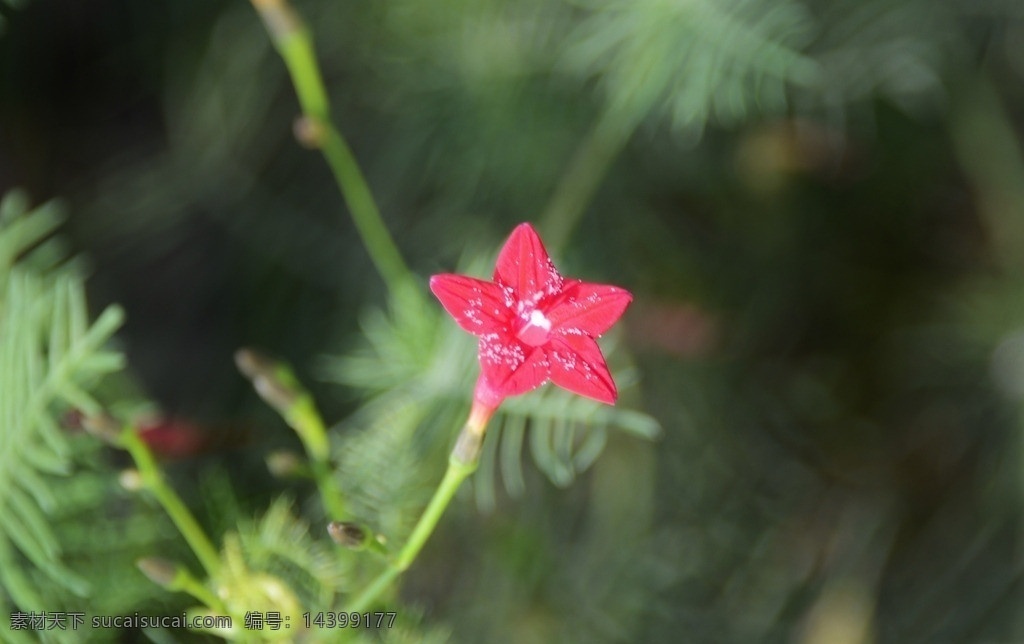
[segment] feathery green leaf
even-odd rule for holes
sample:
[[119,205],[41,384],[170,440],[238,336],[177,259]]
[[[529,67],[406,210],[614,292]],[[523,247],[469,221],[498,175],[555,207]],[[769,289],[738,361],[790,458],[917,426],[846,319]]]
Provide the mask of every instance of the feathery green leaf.
[[89,324],[83,281],[67,263],[55,263],[54,246],[46,243],[63,219],[53,203],[29,211],[26,196],[14,191],[0,203],[0,515],[0,559],[4,560],[0,603],[10,601],[23,611],[54,609],[42,603],[45,593],[38,585],[42,582],[81,596],[89,592],[89,584],[65,565],[50,514],[61,505],[52,487],[52,475],[69,473],[72,453],[68,434],[60,425],[62,416],[72,408],[94,413],[101,408],[89,392],[99,377],[122,365],[120,356],[103,348],[124,317],[118,308],[107,309],[94,324]]

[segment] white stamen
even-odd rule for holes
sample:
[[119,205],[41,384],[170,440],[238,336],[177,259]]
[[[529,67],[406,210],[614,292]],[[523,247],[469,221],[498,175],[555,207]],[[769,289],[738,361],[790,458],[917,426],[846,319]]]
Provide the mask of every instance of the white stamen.
[[551,331],[551,323],[540,310],[535,309],[530,313],[529,324],[543,329],[545,331]]

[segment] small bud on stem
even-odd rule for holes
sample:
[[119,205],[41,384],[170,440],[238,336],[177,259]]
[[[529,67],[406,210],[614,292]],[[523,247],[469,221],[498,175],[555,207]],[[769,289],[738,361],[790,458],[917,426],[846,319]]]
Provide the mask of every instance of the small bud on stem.
[[83,428],[90,434],[98,438],[109,445],[116,446],[120,445],[122,428],[118,421],[106,413],[97,415],[85,417],[82,421]]
[[293,125],[293,133],[297,141],[304,147],[308,149],[319,149],[323,144],[326,134],[326,129],[323,123],[315,118],[307,115],[303,115],[296,118]]
[[328,524],[327,529],[332,540],[339,544],[351,549],[362,549],[366,544],[368,538],[365,530],[355,523],[349,522],[332,521]]
[[288,415],[304,393],[289,370],[284,364],[254,350],[245,348],[237,351],[235,355],[236,364],[240,372],[252,381],[254,388],[263,400],[283,415]]
[[309,469],[301,457],[294,452],[282,450],[278,450],[270,453],[266,456],[265,460],[267,467],[271,474],[278,478],[292,478],[310,475]]
[[175,564],[165,559],[157,557],[147,557],[136,560],[136,565],[143,574],[153,582],[162,587],[169,590],[173,590],[177,589],[177,579],[179,575],[179,567]]
[[141,473],[136,469],[130,468],[124,470],[119,474],[118,479],[119,484],[126,490],[132,492],[136,492],[146,487]]

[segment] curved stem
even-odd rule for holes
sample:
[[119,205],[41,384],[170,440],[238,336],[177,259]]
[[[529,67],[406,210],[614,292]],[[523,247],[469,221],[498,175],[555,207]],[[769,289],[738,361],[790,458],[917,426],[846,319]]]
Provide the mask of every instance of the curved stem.
[[328,125],[325,130],[322,146],[323,153],[334,174],[363,242],[375,265],[390,290],[394,293],[405,283],[411,281],[411,275],[384,223],[368,185],[349,147],[340,134],[333,126]]
[[329,459],[329,443],[326,427],[309,393],[304,391],[289,370],[287,374],[296,387],[302,392],[289,409],[284,412],[286,420],[296,431],[309,457],[312,473],[321,497],[325,511],[330,519],[339,520],[346,516],[345,502],[332,474]]
[[216,549],[182,500],[166,482],[148,447],[132,427],[128,427],[121,433],[120,443],[131,455],[146,488],[152,492],[204,567],[209,576],[214,576],[219,568],[220,560]]
[[329,463],[325,461],[313,461],[312,466],[312,472],[327,516],[333,520],[337,520],[346,517],[346,511],[343,498],[333,478]]
[[[476,470],[479,457],[479,447],[484,429],[467,424],[462,431],[459,441],[449,460],[448,467],[443,478],[423,514],[414,528],[407,542],[397,556],[384,571],[345,608],[349,611],[358,612],[368,609],[399,575],[411,565],[429,538],[454,495],[464,480]],[[464,448],[467,442],[477,446],[476,451],[468,451]]]
[[251,348],[243,348],[235,353],[236,366],[253,384],[255,390],[271,407],[275,409],[296,432],[310,460],[310,471],[319,489],[328,519],[337,520],[345,519],[345,505],[341,492],[333,478],[330,465],[330,443],[325,423],[316,407],[313,397],[304,387],[287,364],[270,358]]
[[304,142],[321,149],[343,196],[362,241],[378,272],[392,292],[413,279],[385,224],[365,178],[348,144],[331,123],[327,95],[312,43],[312,36],[299,17],[285,0],[252,0],[287,68],[303,112]]

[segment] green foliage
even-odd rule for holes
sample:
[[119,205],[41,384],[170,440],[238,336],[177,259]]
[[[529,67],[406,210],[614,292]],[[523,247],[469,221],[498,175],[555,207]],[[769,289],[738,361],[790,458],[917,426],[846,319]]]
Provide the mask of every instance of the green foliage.
[[567,69],[582,76],[598,78],[605,90],[608,109],[625,123],[636,124],[654,111],[668,116],[676,129],[699,133],[713,116],[728,125],[742,122],[752,107],[773,111],[785,106],[787,85],[809,86],[819,80],[818,66],[799,51],[810,35],[812,23],[802,3],[747,0],[675,2],[671,0],[595,0],[582,3],[589,12],[568,38],[565,59]]
[[419,444],[423,439],[414,435],[423,418],[425,407],[409,400],[395,401],[400,406],[388,410],[375,405],[376,414],[364,408],[364,422],[346,425],[346,435],[337,453],[337,475],[353,514],[396,545],[400,545],[411,530],[429,496],[442,462],[439,458],[426,459]]
[[833,111],[847,104],[882,96],[908,110],[915,111],[934,105],[942,98],[941,78],[944,66],[955,62],[957,49],[960,56],[970,56],[958,34],[964,17],[955,3],[936,3],[908,0],[893,2],[871,0],[832,3],[822,8],[821,31],[812,48],[812,54],[824,70],[817,100]]
[[[119,309],[111,307],[90,324],[82,282],[73,264],[64,263],[60,245],[49,237],[62,220],[53,204],[30,210],[22,193],[8,194],[0,205],[0,515],[0,577],[4,604],[26,611],[41,611],[54,608],[45,603],[40,583],[53,585],[83,597],[92,590],[88,581],[68,568],[62,560],[60,541],[47,517],[60,505],[50,477],[69,474],[73,456],[72,445],[59,419],[72,408],[91,414],[100,411],[99,403],[88,393],[101,376],[122,367],[122,356],[103,347],[124,317]],[[43,579],[34,577],[32,570],[42,571]]]
[[[506,490],[512,497],[519,497],[525,491],[522,456],[526,442],[534,462],[551,482],[560,487],[567,487],[597,459],[607,444],[609,430],[619,431],[640,439],[655,440],[662,431],[658,422],[648,414],[622,406],[613,407],[576,395],[557,387],[544,387],[530,395],[507,400],[493,419],[485,442],[478,473],[472,478],[478,505],[483,511],[493,509],[495,502],[494,482],[499,474]],[[627,390],[637,382],[635,370],[615,369],[618,385]],[[622,358],[614,343],[608,351],[609,357]]]
[[[84,597],[49,579],[42,569],[27,570],[35,589],[39,592],[45,610],[77,610],[90,615],[123,615],[139,611],[149,613],[157,610],[172,613],[181,607],[181,597],[168,597],[167,592],[142,575],[135,566],[136,559],[158,553],[178,559],[189,556],[170,522],[159,506],[145,502],[123,488],[118,481],[118,472],[111,467],[109,450],[92,436],[78,435],[73,438],[71,446],[75,454],[75,472],[69,477],[46,477],[45,483],[57,501],[57,505],[46,515],[48,525],[59,539],[63,563],[78,576],[88,581],[90,591]],[[87,629],[90,642],[115,642],[120,634],[115,630],[105,631]],[[77,633],[53,631],[47,634],[55,641],[81,641],[82,633],[81,629]]]
[[431,465],[440,465],[445,435],[451,428],[434,424],[424,427],[424,420],[439,408],[450,408],[453,391],[466,376],[466,372],[458,369],[431,369],[431,365],[464,364],[468,357],[464,348],[448,341],[437,314],[417,290],[399,289],[391,303],[390,314],[375,310],[367,315],[362,324],[366,346],[348,356],[325,359],[322,370],[325,376],[359,390],[365,397],[365,403],[341,426],[343,433],[337,455],[337,475],[354,514],[399,545],[411,528],[429,494],[436,473]]
[[293,512],[290,500],[278,497],[259,520],[243,522],[238,531],[240,548],[251,571],[272,575],[284,581],[294,592],[306,610],[329,610],[336,605],[337,594],[350,586],[351,553],[332,549],[322,535],[314,536],[310,534],[309,526]]

